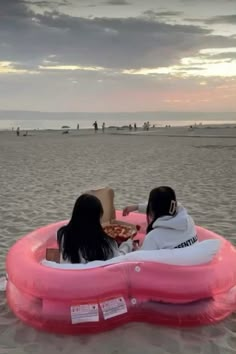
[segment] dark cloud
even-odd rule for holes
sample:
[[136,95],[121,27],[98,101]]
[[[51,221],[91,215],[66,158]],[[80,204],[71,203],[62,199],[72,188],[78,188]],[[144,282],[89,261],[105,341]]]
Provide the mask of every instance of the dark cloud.
[[233,15],[224,15],[211,17],[206,19],[204,18],[186,18],[185,20],[187,21],[200,23],[209,24],[225,24],[236,25],[236,14],[231,14]]
[[2,0],[4,1],[0,1],[0,21],[1,21],[9,17],[17,16],[18,17],[25,17],[27,12],[27,8],[25,3],[21,0],[15,0],[7,1]]
[[206,20],[205,21],[206,24],[229,24],[236,25],[236,14],[231,14],[233,15],[227,15],[217,16],[210,18]]
[[[182,57],[194,55],[202,48],[227,47],[236,46],[236,39],[213,35],[210,30],[199,26],[189,25],[171,24],[160,22],[156,19],[141,18],[95,18],[91,19],[71,16],[55,11],[46,11],[40,14],[35,13],[22,1],[12,0],[1,4],[0,35],[0,44],[1,60],[12,61],[32,70],[43,64],[43,60],[51,61],[59,65],[69,65],[100,66],[112,69],[136,69],[144,67],[156,67],[177,64]],[[45,65],[51,65],[47,61]],[[56,55],[52,59],[51,55]]]
[[[205,5],[210,4],[212,6],[213,3],[215,5],[218,4],[222,5],[222,1],[223,0],[198,0],[198,3],[203,3]],[[186,4],[189,3],[196,3],[196,0],[181,0],[179,1]],[[224,4],[228,5],[227,4],[236,2],[236,0],[224,0]]]
[[201,55],[201,58],[206,59],[214,60],[218,60],[219,58],[219,60],[223,59],[226,63],[227,60],[227,62],[233,60],[235,60],[236,58],[236,52],[226,52],[224,53],[212,54]]
[[65,6],[67,3],[64,1],[50,1],[50,2],[46,0],[45,1],[33,0],[23,0],[21,1],[23,4],[30,5],[34,5],[40,7],[46,8],[51,6],[52,5],[60,5]]
[[6,1],[2,0],[0,2],[0,16],[13,15],[18,14],[23,14],[30,13],[31,12],[29,8],[29,6],[35,6],[43,8],[49,8],[57,6],[66,6],[70,4],[69,0],[4,0]]
[[206,21],[202,18],[186,18],[183,20],[193,23],[203,23]]
[[227,52],[229,53],[224,53],[218,54],[213,56],[214,59],[228,59],[232,60],[236,59],[236,52]]
[[126,5],[131,5],[131,3],[125,0],[109,0],[105,2],[104,3],[104,4],[111,5],[123,5],[121,6]]
[[152,18],[153,16],[153,18],[158,17],[156,18],[161,17],[167,17],[178,16],[184,13],[180,11],[158,11],[148,10],[142,13],[144,14],[144,15]]

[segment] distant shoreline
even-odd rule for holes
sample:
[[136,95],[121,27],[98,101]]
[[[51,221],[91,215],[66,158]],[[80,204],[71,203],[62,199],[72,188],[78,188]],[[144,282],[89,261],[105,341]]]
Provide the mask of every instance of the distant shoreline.
[[[6,129],[0,130],[0,135],[7,135],[12,137],[21,138],[40,137],[52,135],[52,137],[65,136],[65,140],[67,137],[78,138],[85,138],[91,136],[97,137],[114,136],[141,137],[148,137],[185,138],[221,138],[223,139],[236,138],[236,121],[235,124],[203,124],[195,126],[172,126],[151,128],[147,131],[142,128],[138,128],[136,131],[125,128],[123,129],[119,127],[106,128],[103,134],[101,127],[96,134],[93,129],[70,129],[24,129],[20,130],[20,137],[16,136],[16,130]],[[66,130],[70,133],[62,133]]]
[[[138,133],[142,132],[146,133],[155,132],[163,130],[171,130],[190,129],[190,126],[192,126],[192,131],[196,130],[209,129],[236,129],[236,120],[235,123],[216,123],[210,124],[212,123],[207,123],[187,125],[175,125],[167,124],[167,126],[161,126],[151,127],[148,132],[141,127],[137,127],[137,131],[135,132],[133,127],[131,131],[129,131],[128,127],[118,126],[109,126],[105,128],[105,132],[108,133],[116,132],[119,133]],[[61,132],[65,131],[74,132],[94,132],[94,128],[82,128],[78,129],[74,128],[21,128],[21,133],[26,131],[31,132]],[[16,129],[12,130],[11,128],[0,128],[0,132],[9,132],[16,133]],[[101,133],[103,129],[99,128],[98,132]]]

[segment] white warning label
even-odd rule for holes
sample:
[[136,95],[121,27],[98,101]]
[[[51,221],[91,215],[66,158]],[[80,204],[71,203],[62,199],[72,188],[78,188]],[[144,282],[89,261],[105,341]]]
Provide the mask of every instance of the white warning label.
[[98,304],[82,304],[84,305],[79,305],[71,306],[71,316],[72,324],[75,324],[87,322],[98,322],[99,320],[99,315]]
[[120,298],[116,298],[100,303],[100,304],[105,321],[106,320],[110,318],[118,316],[122,314],[127,313],[127,308],[125,300],[123,297],[118,297]]

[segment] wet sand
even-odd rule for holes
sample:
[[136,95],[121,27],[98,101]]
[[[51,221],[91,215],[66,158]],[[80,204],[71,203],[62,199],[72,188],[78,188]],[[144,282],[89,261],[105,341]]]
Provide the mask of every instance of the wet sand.
[[[69,218],[75,200],[80,193],[92,187],[108,185],[116,190],[115,202],[118,209],[129,203],[145,200],[150,189],[154,186],[165,184],[173,186],[176,190],[178,198],[189,210],[197,223],[222,234],[236,244],[236,189],[235,185],[236,167],[236,137],[236,129],[198,129],[201,138],[188,136],[195,133],[184,128],[171,136],[161,136],[160,131],[128,135],[124,134],[115,135],[111,134],[75,133],[64,135],[58,132],[32,132],[32,136],[18,138],[13,132],[0,132],[0,207],[1,239],[0,272],[2,276],[5,271],[5,256],[10,246],[21,236],[27,232],[43,225],[62,219]],[[0,353],[18,354],[25,353],[73,353],[88,354],[92,352],[99,354],[141,353],[152,354],[196,354],[236,353],[236,314],[218,325],[188,330],[170,329],[141,324],[130,324],[110,332],[94,336],[66,337],[45,334],[25,326],[12,315],[7,306],[4,293],[0,293]]]

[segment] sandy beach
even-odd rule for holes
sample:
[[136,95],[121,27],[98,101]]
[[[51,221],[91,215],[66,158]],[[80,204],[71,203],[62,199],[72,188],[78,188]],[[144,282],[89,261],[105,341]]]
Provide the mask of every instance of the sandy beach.
[[[149,191],[152,187],[163,184],[172,186],[176,191],[178,199],[188,208],[196,223],[223,235],[236,244],[236,190],[235,186],[236,166],[236,127],[207,127],[190,130],[186,128],[162,128],[154,131],[131,133],[127,132],[93,133],[93,131],[75,132],[63,135],[57,131],[31,131],[27,137],[16,137],[15,132],[0,132],[0,211],[1,237],[0,274],[5,275],[5,256],[10,246],[21,236],[37,227],[70,217],[74,201],[80,193],[90,188],[107,185],[115,189],[115,203],[117,208],[121,208],[127,204],[146,200]],[[217,325],[188,330],[157,327],[144,324],[130,324],[110,332],[94,336],[67,337],[51,335],[39,332],[26,326],[16,319],[7,307],[4,292],[0,292],[0,353],[16,354],[29,353],[39,354],[43,353],[62,354],[74,353],[87,354],[94,352],[98,354],[142,354],[231,354],[236,352],[236,314]]]

